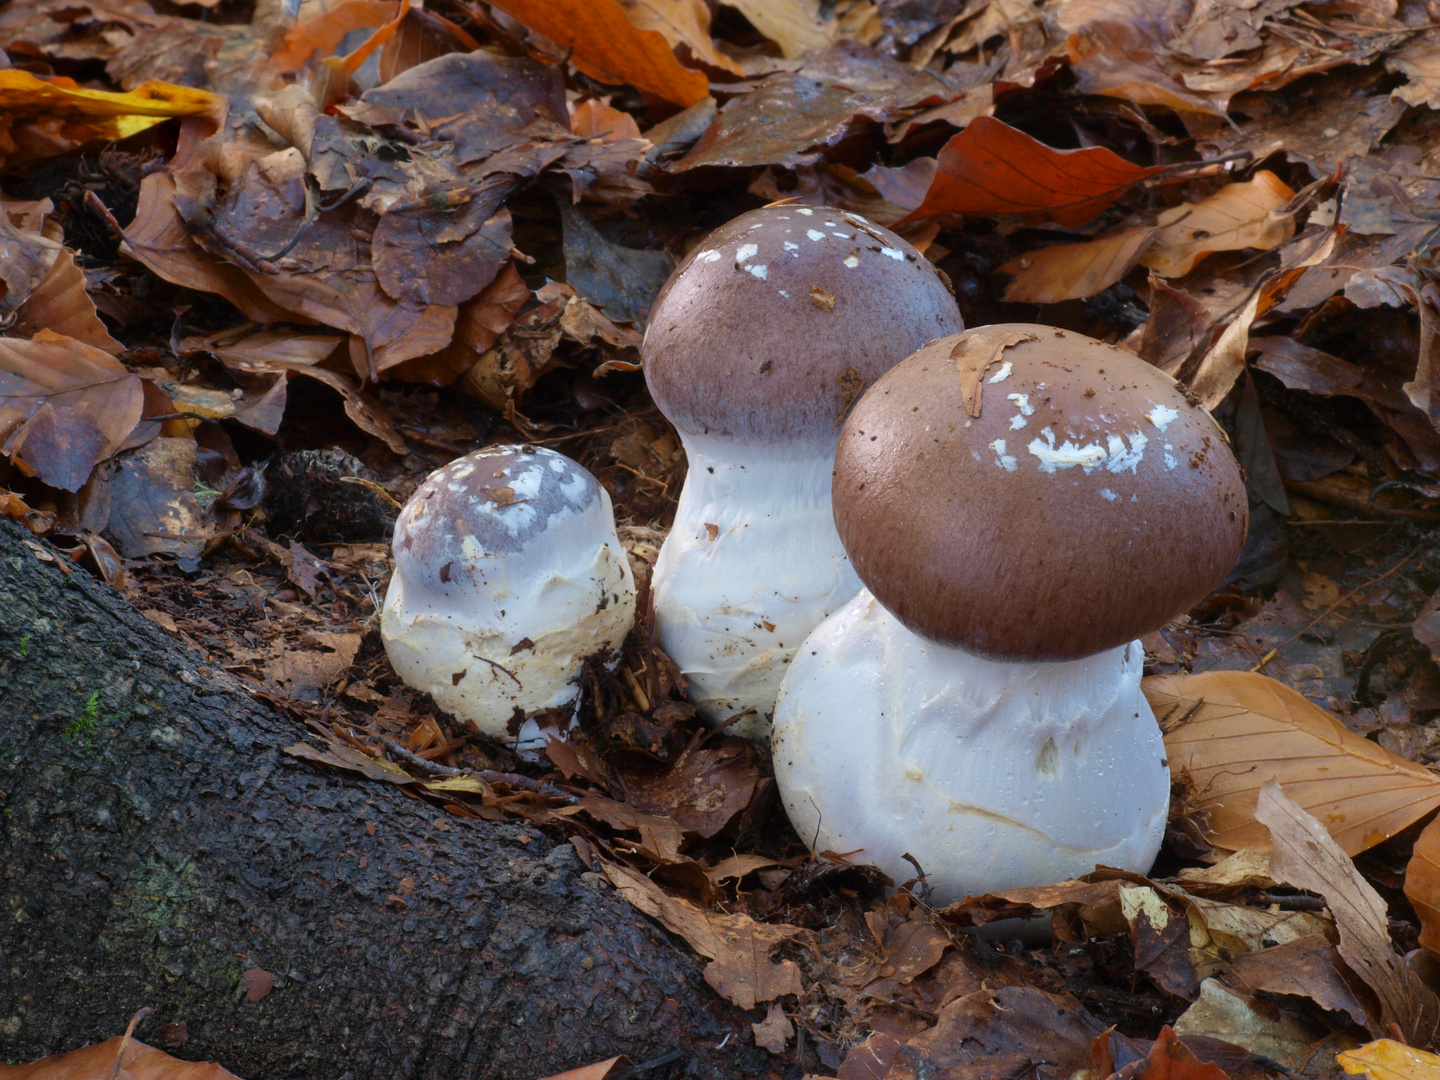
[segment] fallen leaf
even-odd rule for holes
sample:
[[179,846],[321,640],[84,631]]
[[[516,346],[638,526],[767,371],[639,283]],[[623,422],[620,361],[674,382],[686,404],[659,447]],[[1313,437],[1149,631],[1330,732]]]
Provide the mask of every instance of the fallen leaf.
[[267,971],[258,967],[252,967],[244,972],[241,977],[239,988],[249,1002],[257,1002],[269,995],[273,988],[273,976]]
[[1323,896],[1335,920],[1339,938],[1338,951],[1349,967],[1374,991],[1380,1006],[1380,1017],[1366,1026],[1373,1032],[1389,1032],[1396,1023],[1408,1043],[1427,1045],[1434,1035],[1440,1015],[1440,1002],[1396,953],[1391,940],[1386,903],[1356,869],[1348,856],[1335,842],[1322,824],[1285,794],[1277,780],[1271,779],[1260,789],[1255,819],[1270,830],[1272,841],[1271,870],[1276,879]]
[[1278,248],[1295,234],[1294,214],[1283,211],[1296,193],[1273,173],[1262,169],[1248,182],[1229,184],[1201,202],[1173,207],[1161,213],[1157,219],[1159,230],[1151,247],[1138,260],[1164,278],[1188,275],[1201,260],[1214,252],[1252,248],[1267,251]]
[[630,84],[646,94],[686,107],[709,96],[708,79],[701,73],[681,66],[663,35],[653,30],[643,30],[633,24],[615,0],[499,0],[494,4],[527,27],[540,32],[569,54],[572,61],[583,73],[608,84]]
[[674,268],[673,261],[667,252],[629,248],[611,243],[595,228],[578,208],[561,199],[559,204],[564,228],[563,247],[566,265],[566,280],[576,293],[597,306],[612,320],[633,323],[643,329],[654,299]]
[[1440,817],[1428,824],[1417,838],[1405,873],[1404,892],[1414,907],[1421,924],[1420,945],[1433,956],[1440,956]]
[[1150,294],[1150,316],[1146,323],[1139,348],[1141,358],[1172,375],[1184,364],[1211,326],[1211,319],[1207,308],[1184,289],[1176,288],[1152,273],[1149,280]]
[[609,1059],[576,1069],[570,1070],[544,1078],[544,1080],[607,1080],[617,1069],[628,1068],[630,1064],[629,1060],[623,1054]]
[[1021,214],[1033,219],[1051,221],[1074,229],[1091,221],[1140,181],[1161,171],[1161,167],[1135,166],[1102,146],[1060,152],[990,116],[979,116],[946,143],[937,156],[936,174],[921,205],[904,218],[901,223],[947,214]]
[[125,558],[138,558],[155,554],[168,554],[180,558],[196,559],[214,531],[213,524],[206,521],[195,494],[197,474],[197,453],[194,438],[162,437],[119,459],[119,468],[108,482],[112,504],[107,530]]
[[1350,973],[1329,938],[1324,933],[1308,935],[1294,940],[1241,954],[1229,961],[1226,981],[1244,991],[1283,994],[1308,998],[1327,1010],[1345,1012],[1356,1023],[1363,1026],[1367,1019],[1364,1005],[1346,980]]
[[1229,1080],[1224,1071],[1213,1063],[1201,1062],[1179,1038],[1171,1026],[1165,1024],[1146,1059],[1129,1064],[1117,1074],[1117,1080]]
[[1440,1056],[1387,1038],[1374,1041],[1355,1049],[1341,1052],[1336,1059],[1349,1075],[1365,1074],[1371,1080],[1431,1080],[1440,1074]]
[[124,139],[169,118],[216,112],[224,100],[212,92],[159,81],[147,81],[124,93],[87,89],[65,77],[42,78],[20,69],[0,70],[0,129],[6,129],[33,117],[67,118],[82,125],[75,135],[77,141]]
[[638,29],[659,32],[672,47],[683,46],[704,64],[738,75],[744,74],[744,68],[718,49],[711,37],[711,12],[704,0],[618,0],[631,21]]
[[92,1080],[96,1077],[119,1075],[127,1080],[240,1080],[235,1075],[213,1063],[182,1061],[135,1039],[117,1036],[105,1042],[50,1056],[26,1065],[0,1065],[0,1080]]
[[139,422],[143,406],[142,382],[107,352],[42,328],[30,341],[0,337],[0,409],[12,405],[29,418],[11,431],[2,448],[8,456],[21,458],[46,484],[69,491],[79,491],[98,462],[115,454]]
[[769,956],[777,947],[800,932],[800,928],[781,924],[761,924],[745,914],[717,915],[678,897],[671,897],[645,875],[607,861],[601,865],[606,876],[627,901],[685,939],[697,952],[713,961],[704,969],[704,978],[717,992],[744,1010],[784,995],[803,993],[798,966],[792,960],[773,961]]
[[571,129],[579,136],[589,139],[597,138],[609,142],[640,138],[640,128],[631,114],[612,107],[598,100],[591,99],[571,105],[570,111]]
[[822,14],[821,0],[721,0],[728,6],[740,11],[755,29],[778,46],[785,57],[792,58],[827,47],[839,31],[832,9],[827,17]]
[[272,54],[268,64],[276,71],[288,73],[299,72],[310,58],[317,55],[322,57],[334,54],[349,33],[356,30],[377,28],[391,21],[400,9],[397,0],[344,0],[317,16],[299,22],[286,33],[279,48]]
[[1172,774],[1188,774],[1195,787],[1197,807],[1209,814],[1209,841],[1225,850],[1270,851],[1265,828],[1255,820],[1256,799],[1263,783],[1272,778],[1283,783],[1290,797],[1325,823],[1347,854],[1356,854],[1389,838],[1440,805],[1440,777],[1349,731],[1334,717],[1289,687],[1257,672],[1216,671],[1199,674],[1152,676],[1141,686],[1165,733],[1165,743]]
[[768,76],[754,90],[733,99],[721,109],[712,123],[683,158],[667,168],[678,174],[696,168],[714,166],[740,168],[768,165],[800,166],[813,164],[823,158],[822,149],[839,144],[850,132],[858,116],[880,120],[889,119],[893,110],[866,95],[812,80],[800,74],[786,72]]
[[74,251],[62,249],[48,272],[29,294],[17,313],[12,332],[17,335],[32,336],[42,330],[47,330],[97,348],[118,357],[124,347],[110,335],[98,316],[96,308],[87,291],[84,273],[76,263]]
[[1015,275],[1005,289],[1003,299],[1010,302],[1035,303],[1057,303],[1065,300],[1086,298],[1100,292],[1124,278],[1150,246],[1157,232],[1152,226],[1124,230],[1078,244],[1056,245],[1030,252],[1001,266],[999,271]]
[[764,1021],[750,1024],[756,1045],[776,1055],[783,1054],[788,1040],[794,1036],[795,1029],[778,1002],[771,1001]]
[[29,222],[15,222],[20,207],[9,199],[0,204],[0,239],[7,257],[0,261],[0,317],[9,315],[24,305],[33,292],[49,275],[64,249],[61,244],[42,233],[42,222],[52,208],[49,200],[43,200]]
[[962,398],[969,416],[980,417],[983,404],[983,380],[990,367],[999,364],[1000,368],[990,381],[1002,381],[1009,373],[1009,367],[1003,360],[1004,351],[1023,342],[1038,340],[1034,334],[1023,331],[1006,331],[998,333],[988,328],[977,328],[959,339],[950,353],[958,374]]

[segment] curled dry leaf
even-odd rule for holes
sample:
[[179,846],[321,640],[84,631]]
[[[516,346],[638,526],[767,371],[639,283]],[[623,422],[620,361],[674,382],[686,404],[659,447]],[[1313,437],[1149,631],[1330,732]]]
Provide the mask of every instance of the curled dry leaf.
[[526,26],[541,33],[570,54],[571,61],[584,73],[606,84],[630,84],[648,95],[686,107],[708,97],[709,85],[705,74],[681,66],[664,36],[657,31],[641,29],[627,18],[625,10],[614,0],[500,0],[495,5]]
[[1246,249],[1273,250],[1289,240],[1295,231],[1294,213],[1283,212],[1296,193],[1273,173],[1261,169],[1249,182],[1229,184],[1199,203],[1173,207],[1161,213],[1156,221],[1160,229],[1151,248],[1138,260],[1164,277],[1181,277],[1191,272],[1198,263],[1213,252]]
[[1250,672],[1219,671],[1200,674],[1155,676],[1143,681],[1144,692],[1163,729],[1171,773],[1191,776],[1197,807],[1209,814],[1209,841],[1220,849],[1269,851],[1266,828],[1255,819],[1256,800],[1262,784],[1273,778],[1284,784],[1290,797],[1324,823],[1348,855],[1381,843],[1440,805],[1440,777],[1353,733],[1317,705],[1274,679]]
[[1269,829],[1272,839],[1271,872],[1276,879],[1323,896],[1335,919],[1339,938],[1338,951],[1348,966],[1372,989],[1379,1002],[1380,1016],[1366,1025],[1375,1033],[1389,1032],[1395,1024],[1410,1044],[1428,1045],[1440,1019],[1440,1001],[1395,951],[1391,941],[1386,904],[1319,822],[1283,792],[1279,783],[1271,779],[1260,789],[1255,818]]
[[1053,303],[1092,296],[1124,278],[1151,244],[1157,230],[1149,226],[1123,230],[1082,243],[1053,246],[1030,252],[1000,267],[1000,271],[1016,275],[1007,286],[1003,297],[1006,301],[1032,303]]
[[1076,228],[1094,219],[1134,185],[1162,170],[1158,167],[1135,166],[1106,148],[1096,147],[1067,151],[1055,150],[993,117],[979,116],[946,143],[937,156],[936,173],[923,202],[902,223],[948,214],[1019,214]]
[[12,330],[16,335],[31,336],[43,329],[63,335],[117,356],[124,350],[121,343],[112,338],[98,316],[95,305],[87,292],[84,274],[75,261],[75,253],[67,248],[61,250],[53,265],[21,306]]

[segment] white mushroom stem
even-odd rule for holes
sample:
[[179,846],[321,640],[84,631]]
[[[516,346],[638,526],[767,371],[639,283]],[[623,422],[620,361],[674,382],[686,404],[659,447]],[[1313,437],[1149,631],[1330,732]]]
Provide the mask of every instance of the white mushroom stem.
[[657,560],[653,581],[658,642],[690,682],[690,698],[712,724],[751,709],[731,730],[746,737],[766,737],[779,686],[791,657],[812,629],[861,589],[834,527],[830,498],[835,441],[751,446],[709,436],[681,433],[690,465],[673,525]]
[[1158,852],[1168,812],[1170,780],[1161,733],[1140,688],[1144,652],[1138,641],[1079,660],[1052,662],[994,662],[918,636],[899,623],[866,589],[819,627],[806,641],[786,675],[774,717],[774,767],[787,812],[800,837],[817,851],[850,852],[853,862],[873,863],[898,882],[916,876],[906,852],[919,861],[938,904],[992,891],[1049,883],[1090,872],[1098,863],[1144,873]]

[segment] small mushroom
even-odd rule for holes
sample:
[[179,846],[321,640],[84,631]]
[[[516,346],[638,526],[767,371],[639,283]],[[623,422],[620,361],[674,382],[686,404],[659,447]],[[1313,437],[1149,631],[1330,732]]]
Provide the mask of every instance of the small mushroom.
[[[505,739],[511,719],[549,709],[574,710],[583,665],[588,658],[611,659],[634,622],[635,590],[632,572],[617,535],[610,497],[586,469],[560,453],[530,446],[501,445],[471,453],[430,474],[398,515],[393,541],[395,565],[382,612],[381,633],[390,662],[406,684],[430,694],[440,706],[483,733]],[[544,745],[539,725],[528,718],[517,737],[521,750]]]
[[654,570],[656,637],[689,681],[691,699],[712,724],[743,713],[733,730],[747,736],[765,736],[784,669],[805,635],[860,588],[833,528],[829,478],[840,424],[866,385],[920,345],[963,327],[955,301],[930,263],[902,238],[850,212],[784,203],[747,213],[712,233],[677,268],[654,305],[642,349],[647,383],[657,406],[679,431],[690,466],[674,522]]
[[878,380],[848,417],[837,452],[833,497],[837,529],[866,589],[809,635],[786,675],[776,710],[773,748],[777,781],[796,832],[820,849],[853,852],[900,881],[915,875],[906,853],[918,860],[940,903],[993,890],[1049,883],[1103,864],[1144,872],[1157,854],[1167,815],[1170,780],[1160,731],[1140,689],[1144,652],[1136,639],[1191,607],[1221,581],[1240,552],[1248,519],[1244,481],[1219,426],[1161,371],[1111,346],[1050,327],[986,326],[930,344]]

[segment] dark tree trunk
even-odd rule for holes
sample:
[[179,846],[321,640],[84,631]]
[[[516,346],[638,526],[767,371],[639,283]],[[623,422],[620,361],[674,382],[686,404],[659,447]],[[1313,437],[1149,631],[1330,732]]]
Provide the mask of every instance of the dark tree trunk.
[[[765,1071],[769,1056],[753,1047],[743,1014],[715,998],[686,947],[635,911],[582,867],[570,846],[521,827],[453,818],[394,789],[299,761],[279,751],[303,736],[300,725],[253,700],[237,682],[152,624],[82,570],[68,576],[36,558],[22,529],[0,520],[0,1060],[20,1061],[109,1038],[144,1004],[155,1008],[136,1036],[158,1044],[157,1026],[186,1021],[190,1038],[179,1056],[212,1059],[250,1078],[534,1078],[623,1052],[638,1064],[680,1049],[685,1056],[645,1076],[737,1077]],[[274,991],[256,1003],[239,992],[241,974],[254,966],[274,974]]]

